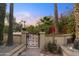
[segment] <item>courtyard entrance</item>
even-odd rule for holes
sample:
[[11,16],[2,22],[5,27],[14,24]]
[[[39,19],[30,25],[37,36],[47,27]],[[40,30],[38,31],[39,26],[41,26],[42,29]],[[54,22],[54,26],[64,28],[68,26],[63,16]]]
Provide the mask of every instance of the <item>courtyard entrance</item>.
[[27,36],[26,40],[27,40],[26,44],[27,42],[27,48],[39,48],[39,35],[37,34],[29,33]]

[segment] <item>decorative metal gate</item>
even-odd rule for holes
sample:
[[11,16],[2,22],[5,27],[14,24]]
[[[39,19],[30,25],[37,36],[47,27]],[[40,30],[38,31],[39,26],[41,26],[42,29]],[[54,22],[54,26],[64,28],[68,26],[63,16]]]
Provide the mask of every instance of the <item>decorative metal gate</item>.
[[39,35],[37,34],[28,34],[27,39],[27,48],[38,48],[39,46]]

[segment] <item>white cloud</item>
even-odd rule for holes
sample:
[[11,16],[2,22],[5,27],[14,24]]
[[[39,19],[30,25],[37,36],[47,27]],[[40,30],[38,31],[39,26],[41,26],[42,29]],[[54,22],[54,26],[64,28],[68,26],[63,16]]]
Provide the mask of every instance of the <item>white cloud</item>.
[[16,20],[18,22],[20,22],[22,20],[26,21],[26,25],[36,25],[39,20],[38,18],[40,17],[37,17],[28,12],[19,12],[15,14]]

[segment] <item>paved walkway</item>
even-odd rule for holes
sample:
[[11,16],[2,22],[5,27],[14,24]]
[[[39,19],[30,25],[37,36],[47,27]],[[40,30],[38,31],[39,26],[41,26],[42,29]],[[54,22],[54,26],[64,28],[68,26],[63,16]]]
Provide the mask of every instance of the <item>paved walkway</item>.
[[23,52],[20,56],[42,56],[44,55],[40,53],[40,49],[38,48],[28,48],[27,50]]

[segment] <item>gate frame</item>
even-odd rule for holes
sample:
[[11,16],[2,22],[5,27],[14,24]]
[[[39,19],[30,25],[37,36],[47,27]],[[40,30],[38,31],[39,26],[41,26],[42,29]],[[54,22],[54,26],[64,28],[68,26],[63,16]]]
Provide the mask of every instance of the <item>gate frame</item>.
[[33,34],[34,36],[34,34],[38,35],[38,48],[40,48],[40,33],[31,33],[27,32],[26,35],[26,48],[28,44],[27,41],[27,40],[29,36],[28,34]]

